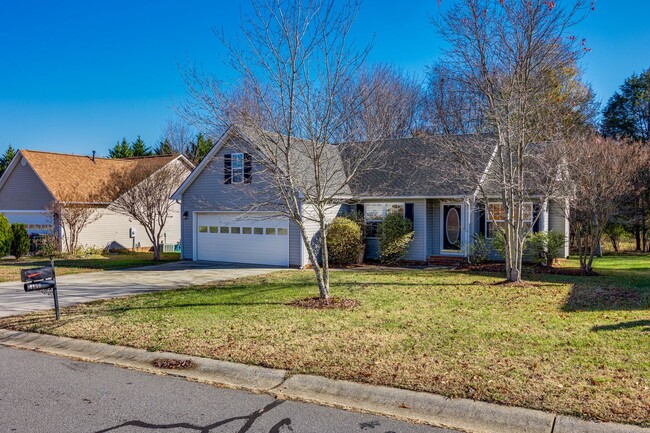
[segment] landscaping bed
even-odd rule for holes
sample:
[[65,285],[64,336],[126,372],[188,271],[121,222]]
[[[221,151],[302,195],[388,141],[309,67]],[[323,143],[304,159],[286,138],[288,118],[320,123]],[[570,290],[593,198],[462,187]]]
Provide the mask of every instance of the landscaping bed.
[[[650,425],[650,256],[598,259],[596,269],[602,276],[592,277],[540,274],[526,274],[527,285],[497,285],[504,277],[495,273],[436,270],[353,270],[332,272],[332,294],[341,299],[358,301],[353,308],[304,308],[288,304],[315,296],[318,292],[312,271],[288,271],[211,286],[155,293],[64,308],[61,322],[54,321],[50,311],[0,319],[0,327],[60,335],[122,345],[287,369],[292,373],[316,374],[329,377],[545,410],[593,419]],[[576,267],[571,260],[561,266]]]
[[[79,255],[75,256],[67,255],[59,257],[55,257],[54,261],[57,275],[92,272],[150,265],[163,262],[177,261],[181,256],[177,253],[165,253],[161,254],[161,262],[155,262],[152,260],[153,254],[150,252],[129,252],[127,253],[103,254],[95,254]],[[0,282],[13,281],[20,281],[20,270],[25,268],[45,266],[49,266],[49,258],[38,256],[26,256],[19,259],[6,259],[0,260]]]

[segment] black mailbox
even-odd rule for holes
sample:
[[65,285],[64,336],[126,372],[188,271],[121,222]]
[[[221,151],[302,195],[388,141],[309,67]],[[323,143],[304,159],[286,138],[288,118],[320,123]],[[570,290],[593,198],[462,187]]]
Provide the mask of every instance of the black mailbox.
[[38,268],[25,269],[21,270],[21,282],[32,282],[42,280],[55,278],[54,277],[53,267],[42,267]]
[[42,281],[25,283],[24,286],[24,291],[29,292],[29,291],[33,291],[53,289],[56,284],[57,283],[53,280],[49,280],[51,281]]
[[21,270],[21,281],[24,282],[24,291],[29,292],[38,291],[49,292],[53,295],[56,319],[59,320],[60,316],[57,285],[56,280],[53,258],[50,257],[50,267],[44,267],[25,269]]

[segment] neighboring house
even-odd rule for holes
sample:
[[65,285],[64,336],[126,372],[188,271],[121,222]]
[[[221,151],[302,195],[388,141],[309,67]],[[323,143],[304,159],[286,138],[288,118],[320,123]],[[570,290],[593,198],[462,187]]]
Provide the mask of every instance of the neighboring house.
[[[362,213],[365,224],[367,258],[378,258],[377,226],[387,215],[396,211],[413,221],[414,235],[406,259],[419,262],[461,259],[467,255],[467,247],[475,233],[492,239],[499,223],[500,203],[488,203],[496,220],[486,220],[484,208],[477,200],[476,186],[469,188],[465,179],[461,179],[434,137],[389,140],[383,143],[381,157],[385,163],[379,168],[362,172],[350,186],[351,191],[332,205],[330,218],[355,211]],[[264,195],[269,191],[264,184],[263,165],[255,159],[255,139],[248,129],[231,127],[175,193],[173,197],[181,201],[182,223],[182,255],[184,259],[250,263],[298,267],[308,264],[308,257],[297,226],[286,217],[279,215]],[[568,222],[559,203],[529,203],[526,217],[533,223],[534,216],[540,215],[532,231],[557,231],[563,233],[567,240],[564,255],[568,255]],[[308,231],[311,243],[319,230],[314,224],[309,224]],[[476,161],[476,168],[481,173],[488,169],[488,161]],[[340,155],[340,164],[345,165],[345,155]],[[491,139],[478,136],[471,139]],[[306,205],[302,212],[309,213]]]
[[[109,208],[119,192],[111,187],[116,175],[137,169],[152,174],[168,164],[183,164],[188,175],[193,167],[183,156],[161,156],[117,159],[27,150],[19,150],[0,180],[0,213],[4,214],[11,223],[26,223],[28,233],[37,235],[52,234],[64,237],[65,231],[51,211],[54,203],[93,208],[95,212],[91,221],[80,233],[78,246],[118,249],[138,247],[145,248],[152,246],[143,227],[127,216],[119,214]],[[167,244],[180,242],[180,205],[175,201],[171,215],[165,225],[164,240]]]

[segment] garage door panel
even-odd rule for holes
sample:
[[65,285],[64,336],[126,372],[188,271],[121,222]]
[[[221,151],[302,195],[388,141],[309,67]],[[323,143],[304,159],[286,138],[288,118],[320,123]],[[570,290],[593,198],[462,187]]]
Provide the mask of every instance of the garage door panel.
[[289,224],[286,218],[272,218],[259,215],[251,215],[199,214],[197,218],[197,260],[222,261],[255,264],[264,264],[282,266],[288,266],[288,253],[289,243],[288,228]]

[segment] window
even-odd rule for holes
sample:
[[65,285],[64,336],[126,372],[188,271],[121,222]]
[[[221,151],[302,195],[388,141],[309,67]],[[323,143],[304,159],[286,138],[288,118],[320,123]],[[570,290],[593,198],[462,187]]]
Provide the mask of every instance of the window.
[[240,234],[240,227],[232,227],[231,230],[231,234]]
[[220,229],[220,233],[224,234],[228,234],[229,232],[229,227],[225,226],[221,226]]
[[231,157],[231,169],[232,183],[242,183],[244,180],[244,153],[234,153]]
[[276,229],[274,228],[266,228],[266,235],[275,235],[275,233]]
[[263,228],[257,227],[255,227],[254,230],[254,234],[257,235],[262,235],[263,233]]
[[278,235],[284,236],[288,235],[288,229],[284,228],[278,228]]
[[199,233],[207,233],[208,231],[208,227],[206,226],[199,226]]
[[218,233],[218,227],[216,226],[210,226],[209,228],[209,232],[212,233]]
[[[486,216],[486,238],[494,238],[501,227],[501,229],[505,229],[507,216],[506,210],[502,203],[488,203],[488,213]],[[532,226],[533,216],[533,207],[532,203],[523,203],[522,208],[522,221],[524,230],[530,230]]]
[[379,237],[378,236],[379,225],[387,215],[396,214],[404,215],[404,211],[405,207],[404,203],[369,203],[364,205],[364,220],[366,237],[373,238]]
[[242,229],[242,233],[246,235],[248,235],[252,234],[252,228],[250,227],[243,227]]

